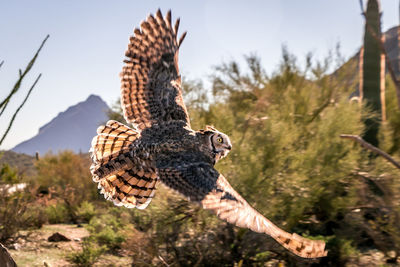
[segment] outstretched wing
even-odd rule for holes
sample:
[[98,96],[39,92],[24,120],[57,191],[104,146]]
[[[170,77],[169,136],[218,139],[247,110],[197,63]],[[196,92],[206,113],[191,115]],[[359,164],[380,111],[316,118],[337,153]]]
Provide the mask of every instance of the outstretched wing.
[[140,29],[135,29],[125,54],[127,58],[124,62],[126,63],[121,73],[121,103],[126,121],[134,124],[137,128],[142,129],[149,127],[153,124],[164,121],[177,120],[184,120],[189,126],[189,119],[187,111],[183,101],[181,89],[181,79],[178,66],[178,50],[186,34],[186,31],[177,41],[177,35],[179,24],[179,19],[177,19],[174,28],[171,24],[171,12],[169,11],[164,19],[159,9],[155,16],[149,15],[147,19],[141,23]]
[[325,243],[319,240],[310,240],[302,237],[296,234],[291,234],[279,228],[250,206],[230,185],[223,175],[219,174],[209,163],[191,163],[182,161],[182,158],[169,164],[164,164],[161,159],[159,162],[158,173],[161,181],[169,187],[177,191],[187,197],[192,201],[199,202],[203,208],[213,211],[219,218],[227,221],[239,227],[248,228],[253,231],[269,235],[291,252],[301,257],[308,258],[313,258],[326,256]]

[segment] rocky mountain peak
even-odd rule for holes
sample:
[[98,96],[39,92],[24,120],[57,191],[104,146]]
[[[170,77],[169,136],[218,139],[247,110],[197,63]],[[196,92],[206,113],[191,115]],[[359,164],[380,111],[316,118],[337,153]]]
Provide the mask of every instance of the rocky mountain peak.
[[38,134],[30,139],[23,142],[14,147],[11,151],[33,155],[37,152],[44,154],[49,151],[56,153],[61,150],[71,150],[77,153],[80,152],[86,152],[89,150],[91,141],[96,133],[96,130],[99,125],[107,121],[107,113],[109,109],[108,105],[97,95],[90,95],[86,100],[78,103],[68,108],[64,111],[59,113],[55,118],[40,128]]

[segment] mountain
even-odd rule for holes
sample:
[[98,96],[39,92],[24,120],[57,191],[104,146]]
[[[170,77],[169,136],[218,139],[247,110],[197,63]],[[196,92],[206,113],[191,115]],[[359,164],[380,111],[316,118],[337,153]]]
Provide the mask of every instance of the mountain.
[[[400,47],[398,35],[399,31],[399,27],[395,26],[383,33],[385,40],[384,44],[387,55],[391,65],[397,78],[400,79]],[[357,79],[356,84],[354,88],[354,92],[351,94],[350,98],[354,97],[358,98],[359,94],[359,87],[358,83],[359,71],[359,65],[360,50],[341,66],[333,72],[334,77],[335,76],[345,73],[349,74],[346,78],[349,85],[353,84],[354,80]],[[386,66],[386,74],[388,74],[387,65]]]
[[20,153],[18,153],[11,151],[0,151],[0,168],[4,165],[2,164],[7,164],[16,169],[20,175],[24,175],[28,177],[32,177],[36,174],[36,170],[34,165],[35,159],[35,157]]
[[77,153],[82,152],[86,153],[89,150],[91,141],[96,133],[96,130],[99,125],[107,121],[107,113],[109,108],[105,102],[98,96],[94,95],[90,95],[86,100],[68,108],[66,111],[60,113],[53,119],[51,121],[40,128],[38,134],[30,139],[19,144],[12,149],[13,152],[24,153],[30,155],[34,155],[37,151],[42,155],[49,151],[56,153],[61,150],[71,150]]
[[[398,34],[398,26],[396,26],[391,28],[382,34],[385,36],[385,40],[384,44],[385,48],[387,54],[392,67],[396,75],[396,76],[400,76],[400,48]],[[358,73],[358,71],[359,51],[351,58],[350,58],[348,62],[350,62],[356,66],[357,70],[355,73]]]
[[398,35],[399,33],[398,26],[397,26],[388,30],[384,33],[385,35],[385,49],[394,71],[397,77],[400,75],[400,48]]

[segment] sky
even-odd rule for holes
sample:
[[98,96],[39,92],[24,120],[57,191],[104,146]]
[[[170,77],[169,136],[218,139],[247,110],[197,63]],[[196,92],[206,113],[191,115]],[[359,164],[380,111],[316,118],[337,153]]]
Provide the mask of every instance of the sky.
[[[255,53],[260,57],[268,74],[276,70],[280,61],[282,44],[287,46],[290,52],[298,57],[300,61],[309,52],[313,52],[316,58],[322,58],[339,43],[344,57],[348,58],[355,54],[361,45],[363,35],[364,21],[360,11],[359,0],[251,0],[247,1],[231,0],[180,1],[92,0],[81,1],[77,0],[16,0],[12,1],[0,1],[0,36],[0,61],[5,60],[0,70],[0,97],[1,101],[9,93],[17,78],[19,69],[24,69],[46,35],[51,34],[32,70],[0,120],[0,136],[4,132],[14,111],[24,99],[26,93],[39,73],[43,74],[24,107],[19,113],[9,134],[0,149],[9,149],[37,134],[38,129],[70,106],[85,100],[91,94],[99,95],[111,106],[119,97],[120,80],[118,75],[121,70],[129,38],[133,31],[150,12],[154,14],[159,7],[165,13],[171,8],[173,18],[181,17],[180,32],[189,31],[180,50],[180,69],[183,76],[190,79],[202,79],[206,85],[215,65],[235,59],[243,65],[243,55]],[[382,19],[383,32],[399,23],[399,2],[395,0],[381,0]]]

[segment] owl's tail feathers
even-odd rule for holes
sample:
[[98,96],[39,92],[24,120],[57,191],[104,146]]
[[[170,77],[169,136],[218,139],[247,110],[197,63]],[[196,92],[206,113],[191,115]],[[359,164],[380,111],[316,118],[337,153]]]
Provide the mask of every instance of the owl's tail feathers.
[[140,137],[140,133],[116,121],[111,120],[104,126],[100,126],[97,130],[98,135],[93,138],[90,151],[92,159],[92,164],[90,168],[94,182],[98,183],[98,187],[106,199],[113,201],[115,205],[133,208],[143,209],[147,207],[155,193],[155,187],[158,180],[155,170],[148,169],[144,170],[131,154],[132,151],[131,144]]
[[[140,137],[140,133],[134,130],[123,124],[113,120],[109,120],[105,126],[100,126],[97,130],[97,135],[92,140],[90,152],[92,160],[92,165],[91,169],[95,169],[99,167],[103,166],[110,161],[125,153],[129,151],[129,147],[134,141]],[[117,171],[115,167],[115,171]]]

